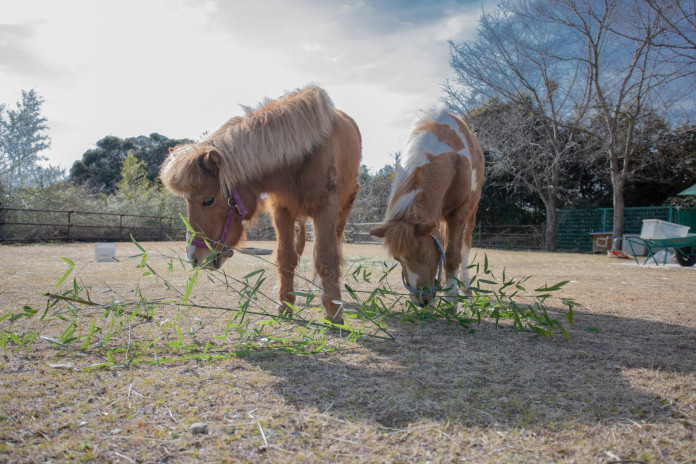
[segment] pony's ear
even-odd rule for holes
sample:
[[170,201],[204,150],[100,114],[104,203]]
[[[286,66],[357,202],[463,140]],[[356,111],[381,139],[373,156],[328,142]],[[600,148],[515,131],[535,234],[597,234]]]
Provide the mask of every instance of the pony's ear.
[[216,176],[218,175],[220,166],[220,155],[218,151],[214,149],[212,149],[201,156],[198,163],[201,168],[207,173]]
[[382,224],[378,226],[369,231],[369,235],[373,237],[380,238],[384,238],[387,230],[386,224]]
[[415,231],[416,235],[424,235],[429,234],[437,227],[437,223],[434,221],[430,221],[426,222],[415,224]]

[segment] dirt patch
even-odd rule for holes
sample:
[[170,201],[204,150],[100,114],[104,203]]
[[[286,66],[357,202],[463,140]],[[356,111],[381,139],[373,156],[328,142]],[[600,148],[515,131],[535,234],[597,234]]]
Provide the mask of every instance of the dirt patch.
[[[0,462],[64,461],[131,462],[512,462],[693,462],[696,452],[696,324],[694,268],[644,267],[598,255],[477,250],[479,261],[485,252],[493,272],[510,276],[533,276],[528,287],[570,280],[560,294],[584,305],[576,311],[571,341],[561,337],[543,338],[484,321],[471,333],[443,322],[420,324],[393,322],[388,326],[396,341],[378,342],[368,339],[334,353],[236,358],[210,362],[194,361],[86,371],[80,367],[98,361],[94,354],[62,350],[39,339],[28,353],[7,351],[0,356]],[[44,309],[45,297],[68,267],[62,256],[75,262],[74,275],[94,299],[133,301],[140,291],[150,298],[167,297],[160,282],[135,267],[138,250],[130,243],[118,243],[116,254],[122,263],[95,262],[93,244],[0,246],[0,313],[16,312],[26,305]],[[188,272],[175,257],[183,254],[182,243],[146,243],[152,266],[164,273],[169,267],[168,282],[184,291]],[[347,245],[344,249],[348,271],[345,282],[359,265],[376,273],[386,257],[382,247]],[[273,297],[276,283],[273,266],[253,256],[237,254],[224,267],[228,275],[240,277],[261,268],[269,270],[264,289]],[[233,294],[218,291],[221,286],[203,277],[192,296],[210,306],[233,305]],[[309,243],[299,270],[311,282],[311,247]],[[207,433],[193,433],[191,425],[198,422],[207,423]],[[272,249],[273,242],[251,242],[247,246]],[[371,285],[357,281],[356,288],[369,290]],[[309,288],[311,284],[299,278],[298,288]]]

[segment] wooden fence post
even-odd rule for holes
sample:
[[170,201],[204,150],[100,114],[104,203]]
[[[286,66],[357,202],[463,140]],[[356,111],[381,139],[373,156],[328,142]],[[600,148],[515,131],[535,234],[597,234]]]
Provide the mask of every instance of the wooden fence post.
[[71,226],[72,228],[71,218],[73,211],[67,211],[68,215],[67,234],[67,241],[70,242],[71,240]]

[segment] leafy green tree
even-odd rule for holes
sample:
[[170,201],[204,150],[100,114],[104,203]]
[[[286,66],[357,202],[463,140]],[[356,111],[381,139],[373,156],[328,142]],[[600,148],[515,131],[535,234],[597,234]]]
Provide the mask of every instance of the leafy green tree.
[[172,195],[157,181],[151,181],[148,175],[147,164],[138,158],[133,151],[129,151],[122,165],[120,172],[120,180],[117,185],[117,191],[107,197],[111,208],[118,211],[133,214],[165,216],[176,217],[180,212],[184,212],[184,204],[181,198]]
[[107,136],[97,142],[96,147],[85,152],[82,159],[74,163],[70,171],[70,180],[78,185],[82,185],[92,190],[112,194],[117,190],[121,177],[122,166],[130,151],[144,164],[148,179],[152,182],[156,182],[158,178],[159,168],[169,152],[169,148],[190,141],[185,139],[170,139],[154,132],[149,137],[141,136],[123,139],[113,136]]
[[129,151],[126,158],[123,162],[120,174],[121,174],[121,179],[118,185],[119,191],[140,190],[147,190],[151,187],[151,183],[148,179],[145,163],[137,158],[133,153],[133,151]]
[[682,197],[672,198],[678,193],[696,183],[696,131],[693,127],[687,126],[670,127],[668,123],[661,118],[651,118],[646,123],[647,127],[641,138],[636,141],[638,156],[631,175],[632,182],[627,184],[625,192],[626,204],[630,206],[654,206],[667,203],[679,206],[694,206],[693,202],[689,203],[687,198]]

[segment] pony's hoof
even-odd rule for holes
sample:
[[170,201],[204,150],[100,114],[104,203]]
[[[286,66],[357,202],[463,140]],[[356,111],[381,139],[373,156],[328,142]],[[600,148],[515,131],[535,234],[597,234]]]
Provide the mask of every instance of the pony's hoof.
[[338,325],[343,325],[344,323],[342,312],[340,313],[342,314],[336,314],[332,316],[328,314],[326,315],[326,319],[332,323]]
[[277,306],[277,309],[278,315],[288,317],[292,317],[293,313],[293,310],[285,304],[281,304]]
[[332,321],[333,324],[340,325],[344,325],[344,321],[341,317],[340,319],[336,319]]
[[444,299],[447,304],[452,306],[452,308],[457,309],[460,297],[460,293],[457,287],[456,286],[449,291],[448,291],[444,298]]

